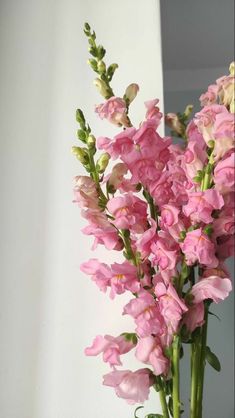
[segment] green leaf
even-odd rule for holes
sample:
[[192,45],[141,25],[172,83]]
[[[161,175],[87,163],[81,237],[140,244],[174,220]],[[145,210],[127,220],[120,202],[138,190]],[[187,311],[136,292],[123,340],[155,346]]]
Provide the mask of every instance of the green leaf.
[[138,410],[143,409],[141,408],[145,408],[142,406],[140,406],[136,408],[134,412],[134,418],[139,418],[136,414]]
[[217,371],[220,372],[221,368],[220,362],[216,355],[212,352],[208,346],[206,348],[206,359],[209,364]]
[[171,396],[170,395],[168,402],[168,407],[171,415],[173,418],[173,400]]
[[183,263],[181,273],[180,275],[183,280],[187,278],[188,277],[190,272],[190,268],[188,267],[186,263]]
[[137,344],[138,340],[137,335],[134,333],[122,333],[121,335],[125,337],[123,338],[127,339],[125,340],[131,342],[135,345]]
[[149,414],[144,417],[146,418],[164,418],[164,416],[160,414]]
[[220,321],[221,321],[221,318],[212,312],[210,311],[208,311],[208,314],[215,317]]

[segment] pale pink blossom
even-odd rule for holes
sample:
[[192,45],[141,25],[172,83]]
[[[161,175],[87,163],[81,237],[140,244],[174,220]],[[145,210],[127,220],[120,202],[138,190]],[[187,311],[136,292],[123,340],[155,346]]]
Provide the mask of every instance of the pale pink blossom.
[[185,324],[187,329],[192,333],[197,327],[201,327],[204,323],[204,306],[203,302],[199,302],[190,306],[188,310],[185,314],[183,318],[182,324]]
[[86,176],[77,176],[75,177],[74,198],[74,202],[77,203],[82,208],[96,209],[99,210],[98,201],[98,197],[97,188],[95,183],[90,177]]
[[98,335],[95,338],[91,346],[85,349],[85,354],[88,356],[96,356],[103,353],[103,361],[108,362],[110,366],[115,366],[122,365],[120,358],[120,354],[121,355],[125,354],[134,348],[135,344],[131,341],[127,341],[126,337],[121,335],[117,337],[115,337],[108,335],[103,336]]
[[115,197],[110,199],[107,205],[107,208],[110,213],[115,219],[112,223],[119,229],[130,229],[136,232],[142,233],[146,229],[147,225],[147,204],[142,200],[130,192],[117,197]]
[[196,124],[206,143],[207,144],[212,140],[214,139],[213,132],[214,125],[216,118],[218,114],[223,113],[223,114],[228,113],[228,111],[225,106],[217,104],[216,104],[209,106],[205,106],[200,112],[196,113],[194,120],[195,125]]
[[136,249],[140,252],[142,260],[143,259],[144,259],[150,255],[151,251],[151,246],[156,239],[157,224],[151,217],[150,222],[151,226],[145,231],[143,233],[140,238],[136,241]]
[[164,356],[162,347],[159,339],[153,336],[150,336],[139,339],[136,349],[136,353],[135,354],[137,359],[143,363],[148,364],[152,366],[154,370],[154,374],[157,376],[163,374],[167,374],[169,367],[169,360]]
[[146,368],[147,369],[140,369],[134,372],[128,370],[120,371],[116,370],[104,375],[103,385],[114,387],[117,396],[126,400],[130,404],[138,403],[142,403],[148,399],[150,386],[153,384],[153,381],[150,370]]
[[181,249],[185,255],[187,264],[192,265],[198,262],[203,265],[210,267],[215,267],[218,265],[218,261],[215,255],[215,247],[213,243],[209,238],[202,230],[202,227],[189,232],[187,232],[184,242],[180,244]]
[[199,99],[201,103],[201,106],[206,106],[214,104],[217,102],[218,86],[219,85],[214,84],[213,85],[209,85],[207,92],[201,95]]
[[227,112],[217,114],[213,128],[214,144],[213,154],[214,156],[214,160],[217,161],[223,157],[227,152],[234,148],[235,143],[235,139],[234,135],[235,131],[235,123],[234,114]]
[[111,97],[103,103],[99,105],[96,106],[95,110],[98,114],[101,119],[106,119],[110,122],[118,126],[124,125],[125,126],[129,126],[129,122],[127,116],[127,112],[125,100],[121,98],[117,97]]
[[115,228],[108,220],[104,213],[97,210],[87,210],[82,212],[82,216],[88,220],[89,224],[81,230],[86,235],[91,235],[95,237],[94,243],[92,247],[93,251],[96,248],[98,244],[104,245],[108,250],[120,250],[123,248],[123,244]]
[[177,264],[178,258],[178,247],[175,242],[167,232],[161,231],[158,234],[156,241],[152,243],[151,248],[152,256],[153,254],[152,261],[152,265],[158,265],[161,270],[173,270]]
[[189,141],[188,145],[185,152],[184,157],[185,171],[189,179],[193,180],[197,175],[199,170],[203,170],[207,157],[206,150],[200,146],[197,142],[198,141]]
[[146,115],[146,119],[151,119],[155,120],[156,124],[156,127],[158,127],[160,123],[161,119],[163,115],[160,111],[158,106],[156,105],[159,103],[159,99],[155,99],[144,102],[147,109]]
[[197,223],[201,222],[208,223],[213,222],[212,214],[213,210],[218,210],[222,208],[224,204],[223,198],[217,190],[213,189],[208,189],[208,190],[196,192],[191,192],[188,194],[189,198],[187,205],[183,206],[183,211],[185,215],[191,219],[193,223]]
[[232,288],[231,280],[228,278],[223,278],[214,275],[209,277],[200,279],[198,283],[197,283],[192,287],[191,294],[194,296],[193,303],[197,304],[207,299],[212,299],[216,304],[228,297],[229,293],[231,292]]
[[97,140],[97,148],[105,151],[109,153],[113,159],[117,159],[117,158],[127,154],[130,153],[134,146],[133,137],[136,133],[136,129],[134,128],[128,128],[123,131],[122,132],[115,136],[113,140],[109,138],[105,137],[99,137]]
[[214,173],[214,180],[215,186],[218,191],[223,194],[229,193],[234,190],[235,178],[235,153],[233,152],[227,157],[226,157],[218,162],[215,168]]

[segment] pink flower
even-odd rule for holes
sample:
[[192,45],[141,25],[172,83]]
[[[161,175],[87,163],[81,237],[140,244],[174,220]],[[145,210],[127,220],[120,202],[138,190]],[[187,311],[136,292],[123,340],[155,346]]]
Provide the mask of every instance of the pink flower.
[[126,111],[127,111],[125,102],[122,98],[116,97],[111,97],[103,103],[97,106],[96,106],[95,110],[98,114],[101,119],[106,119],[110,122],[118,126],[124,125],[125,126],[129,126],[129,122],[128,120]]
[[155,106],[159,103],[159,99],[154,99],[145,102],[145,105],[147,109],[146,115],[146,119],[151,119],[155,120],[156,124],[156,128],[159,126],[161,119],[163,115],[160,111],[158,106]]
[[141,337],[148,336],[152,334],[158,334],[161,330],[164,325],[164,322],[157,305],[153,297],[147,292],[142,290],[139,294],[137,298],[133,299],[124,307],[123,314],[127,314],[133,317],[137,326],[136,329],[137,334]]
[[163,205],[161,209],[161,221],[164,226],[169,227],[170,227],[178,223],[180,210],[175,206],[171,204],[167,204],[169,205]]
[[188,330],[192,333],[197,327],[201,327],[203,325],[204,321],[204,306],[203,302],[200,302],[189,307],[188,312],[184,315],[182,324],[185,324]]
[[217,100],[218,86],[215,84],[209,86],[207,92],[201,95],[199,99],[201,103],[201,106],[206,106],[214,104],[218,101]]
[[189,193],[189,199],[187,205],[183,206],[183,211],[185,215],[189,217],[195,223],[201,222],[208,223],[213,222],[213,218],[211,215],[213,210],[217,210],[222,208],[224,204],[224,200],[217,190],[213,189],[209,189],[204,191],[196,192]]
[[82,211],[82,216],[89,221],[89,225],[83,228],[82,231],[85,235],[92,235],[96,238],[92,247],[93,251],[97,246],[99,244],[103,245],[109,250],[120,250],[123,248],[123,244],[115,228],[108,220],[106,216],[103,212],[92,210],[92,211],[88,210],[86,211]]
[[[220,77],[220,78],[216,80],[216,82],[218,86],[218,95],[221,103],[225,105],[226,106],[230,106],[234,99],[234,85],[235,81],[234,72],[231,71],[231,74],[227,76]],[[231,67],[232,69],[232,64],[234,65],[234,63],[232,63],[230,69]]]
[[216,118],[218,114],[223,113],[228,113],[228,111],[225,106],[224,106],[216,104],[209,106],[205,106],[200,112],[196,113],[194,120],[194,122],[197,126],[203,137],[207,145],[209,141],[214,139],[213,133],[213,129]]
[[86,176],[77,176],[75,177],[74,198],[74,202],[78,203],[81,208],[85,208],[101,210],[100,209],[98,205],[98,195],[96,185],[95,183],[90,177]]
[[192,180],[197,174],[198,170],[203,170],[207,157],[207,155],[205,149],[200,146],[197,142],[198,141],[189,141],[188,145],[185,151],[184,156],[185,171],[188,177],[188,178]]
[[210,241],[209,237],[204,233],[203,234],[202,228],[187,232],[186,237],[184,241],[180,246],[186,257],[186,261],[188,265],[192,265],[198,261],[200,264],[205,265],[209,267],[215,267],[218,265],[218,261],[215,255],[215,248],[214,244]]
[[110,296],[113,300],[116,294],[121,294],[128,290],[134,293],[140,290],[140,284],[137,277],[137,272],[136,267],[131,264],[127,261],[125,261],[121,264],[117,263],[112,264],[111,267],[107,266],[105,263],[101,263],[96,259],[91,259],[87,262],[81,264],[81,270],[85,273],[92,276],[92,280],[97,284],[101,291],[107,292],[107,287],[111,287]]
[[235,244],[234,236],[231,235],[229,236],[224,235],[218,238],[217,239],[217,246],[216,251],[218,256],[221,260],[225,260],[227,258],[232,257],[234,256]]
[[163,231],[160,231],[156,240],[151,246],[151,251],[153,255],[152,262],[153,265],[158,265],[161,271],[162,270],[172,270],[175,268],[178,258],[178,251],[176,245],[177,244],[173,241],[171,236],[167,233]]
[[133,150],[134,145],[133,138],[136,132],[136,128],[127,128],[122,132],[115,136],[113,140],[110,139],[106,137],[99,137],[97,140],[97,148],[105,151],[109,153],[113,159],[115,159],[120,156],[125,155],[129,153]]
[[217,161],[223,157],[227,152],[234,148],[235,140],[234,135],[235,125],[234,114],[230,113],[226,111],[226,112],[218,114],[215,121],[213,128],[213,132],[215,145],[213,150],[214,160]]
[[103,353],[103,361],[108,363],[112,366],[122,365],[120,359],[120,355],[124,354],[130,351],[136,345],[131,341],[127,341],[125,337],[121,335],[117,337],[113,337],[109,335],[101,336],[99,335],[95,337],[92,346],[85,349],[85,354],[88,356],[96,356]]
[[160,311],[163,317],[168,328],[168,332],[173,333],[178,331],[178,326],[184,312],[188,311],[187,307],[182,299],[180,299],[175,289],[170,282],[167,287],[163,282],[159,282],[155,287],[155,293],[158,298]]
[[103,384],[114,388],[116,393],[118,397],[123,398],[130,404],[138,403],[142,403],[148,399],[150,386],[153,384],[153,381],[150,374],[151,373],[149,369],[139,369],[138,371],[132,372],[128,370],[122,371],[114,371],[105,375],[104,378]]
[[222,278],[216,275],[205,278],[203,278],[197,283],[192,287],[191,294],[194,296],[193,303],[197,304],[207,299],[212,299],[216,304],[228,297],[229,294],[232,289],[231,280],[228,278]]
[[169,366],[169,360],[164,356],[161,344],[158,338],[151,336],[141,338],[138,342],[136,350],[136,355],[137,359],[143,363],[152,365],[154,372],[156,376],[163,374],[167,374]]
[[144,259],[150,255],[151,251],[151,246],[156,239],[157,224],[156,223],[153,219],[150,219],[151,227],[145,231],[137,241],[136,244],[136,249],[140,252],[142,260],[143,259]]
[[233,152],[227,157],[222,160],[219,161],[215,168],[214,173],[214,179],[215,187],[220,193],[225,194],[234,191],[235,175],[234,162],[235,164],[235,153]]
[[103,182],[107,182],[109,193],[113,193],[113,191],[118,190],[122,192],[127,192],[131,191],[135,192],[136,190],[136,185],[132,184],[130,180],[125,178],[124,175],[128,173],[128,169],[126,165],[123,163],[118,163],[112,168],[112,172],[104,178]]
[[147,224],[147,204],[136,196],[130,192],[120,196],[110,199],[107,205],[108,210],[115,219],[112,223],[119,229],[130,229],[134,231],[139,233],[143,232],[146,228]]

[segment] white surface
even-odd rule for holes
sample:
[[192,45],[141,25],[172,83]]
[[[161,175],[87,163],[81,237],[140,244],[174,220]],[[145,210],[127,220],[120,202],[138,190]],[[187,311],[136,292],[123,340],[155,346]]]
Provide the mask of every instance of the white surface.
[[[136,122],[144,116],[143,101],[156,97],[162,98],[162,78],[159,11],[159,1],[125,0],[117,2],[113,0],[91,1],[69,0],[65,1],[7,0],[1,2],[0,32],[1,62],[0,72],[1,94],[1,218],[2,222],[1,245],[1,290],[0,295],[1,344],[0,348],[1,374],[0,417],[5,418],[132,418],[134,408],[114,396],[113,389],[101,386],[102,375],[110,370],[99,358],[85,358],[83,351],[97,333],[109,333],[114,335],[131,328],[129,322],[120,316],[124,298],[118,298],[112,303],[107,295],[101,294],[92,282],[79,271],[79,264],[94,255],[90,250],[91,240],[80,233],[83,223],[79,210],[72,203],[72,178],[82,170],[70,153],[70,148],[75,142],[76,125],[74,116],[76,107],[84,108],[95,134],[109,134],[115,131],[105,123],[100,123],[92,112],[94,104],[101,101],[92,84],[93,74],[85,63],[88,57],[86,40],[82,32],[83,22],[87,20],[96,30],[98,38],[107,48],[107,61],[120,63],[120,67],[114,79],[114,90],[121,95],[129,82],[138,82],[142,89],[134,106]],[[155,394],[144,412],[156,412],[157,400]],[[107,261],[107,252],[101,249],[96,255]],[[126,366],[136,367],[131,357]]]

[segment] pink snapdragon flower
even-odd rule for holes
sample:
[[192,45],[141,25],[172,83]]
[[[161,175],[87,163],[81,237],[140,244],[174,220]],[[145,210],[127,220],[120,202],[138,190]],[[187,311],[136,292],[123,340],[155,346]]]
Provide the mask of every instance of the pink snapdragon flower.
[[211,105],[217,103],[218,85],[216,84],[212,84],[214,85],[209,85],[207,92],[201,95],[199,99],[202,107]]
[[203,170],[205,163],[207,159],[207,154],[205,148],[200,146],[197,141],[189,141],[188,145],[184,154],[184,166],[186,174],[190,180],[193,180],[199,170]]
[[157,376],[162,374],[167,375],[169,367],[169,360],[164,356],[162,347],[159,339],[153,336],[150,336],[139,339],[136,349],[136,353],[135,354],[137,359],[143,363],[148,364],[152,366],[154,370],[154,374]]
[[86,208],[100,210],[99,206],[98,205],[98,197],[97,188],[95,182],[90,177],[86,176],[77,176],[75,177],[74,198],[74,202],[79,204],[78,205],[82,208]]
[[183,211],[185,215],[191,219],[193,223],[203,222],[207,224],[214,221],[212,215],[213,210],[218,210],[222,208],[224,204],[223,198],[216,189],[208,189],[208,190],[196,192],[189,192],[189,199],[187,205],[183,206]]
[[215,168],[214,173],[214,179],[215,187],[220,193],[225,194],[234,191],[235,177],[235,153],[233,152],[228,156],[218,162]]
[[93,251],[96,248],[98,244],[103,245],[109,250],[120,250],[123,248],[123,244],[115,228],[108,220],[104,213],[97,210],[89,210],[85,211],[82,211],[82,216],[88,220],[89,224],[81,230],[86,235],[91,235],[95,237],[94,243],[92,247]]
[[157,225],[155,221],[151,218],[150,221],[151,226],[145,231],[143,233],[140,238],[136,241],[135,246],[136,244],[136,249],[140,252],[142,259],[144,259],[149,256],[151,252],[151,248],[152,244],[156,241],[156,237]]
[[116,294],[122,294],[127,290],[133,293],[138,292],[140,288],[140,284],[137,276],[137,272],[136,267],[130,264],[127,260],[120,264],[118,263],[113,263],[110,267],[104,263],[100,263],[97,259],[90,259],[89,261],[81,264],[81,270],[85,273],[92,276],[92,280],[96,283],[100,290],[106,292],[107,288],[111,287],[110,296],[113,300]]
[[218,261],[215,255],[215,247],[209,238],[202,230],[202,227],[189,232],[187,232],[184,242],[180,244],[180,246],[186,258],[186,262],[188,265],[192,265],[198,261],[200,264],[205,265],[209,267],[215,267],[218,265]]
[[163,115],[160,111],[159,107],[156,105],[159,103],[159,99],[155,99],[147,101],[144,103],[147,109],[146,115],[146,119],[151,119],[155,120],[156,124],[156,128],[159,126],[161,119]]
[[180,211],[177,207],[171,204],[167,204],[169,205],[163,205],[161,209],[161,223],[166,227],[170,227],[178,223],[179,219],[179,215]]
[[235,131],[235,123],[234,114],[230,113],[227,110],[226,112],[218,114],[215,121],[213,128],[214,144],[213,154],[214,156],[214,160],[217,161],[223,157],[227,152],[234,148],[235,143],[235,139],[234,135]]
[[199,131],[202,135],[206,144],[208,144],[210,140],[214,140],[213,131],[215,122],[217,117],[220,113],[224,114],[229,113],[225,106],[217,104],[216,104],[209,106],[205,106],[200,112],[196,113],[194,120],[194,122],[197,126]]
[[159,303],[159,308],[161,313],[168,328],[168,333],[172,334],[178,331],[178,326],[183,314],[188,311],[188,309],[183,300],[179,296],[172,284],[170,282],[167,286],[162,282],[158,282],[155,287],[155,293],[158,299]]
[[152,243],[151,247],[152,257],[152,262],[153,266],[158,265],[161,270],[173,270],[177,263],[179,254],[178,253],[179,246],[176,243],[168,233],[164,231],[159,231],[156,241]]
[[115,337],[108,335],[103,336],[98,335],[95,338],[91,346],[85,349],[85,354],[88,356],[96,356],[103,353],[103,361],[108,362],[111,367],[114,366],[122,365],[120,359],[120,355],[125,354],[135,347],[132,341],[127,341],[125,337],[121,335],[117,337]]
[[143,290],[139,293],[138,298],[132,299],[128,304],[124,306],[123,315],[127,314],[133,317],[137,326],[136,329],[137,334],[141,337],[148,336],[152,334],[158,334],[164,326],[164,322],[159,310],[159,308],[152,295],[147,292]]
[[212,299],[216,304],[228,297],[229,293],[231,292],[232,288],[231,280],[228,278],[222,278],[218,276],[214,275],[215,276],[210,276],[202,279],[192,287],[191,294],[194,296],[193,303],[197,304],[207,299]]
[[182,324],[185,324],[187,329],[192,333],[197,327],[201,327],[204,323],[204,306],[203,302],[199,302],[190,306],[188,310],[185,314],[183,318]]
[[115,219],[112,223],[119,229],[129,229],[138,233],[142,232],[146,229],[147,225],[147,204],[142,200],[133,194],[134,193],[129,192],[120,196],[110,199],[107,205],[107,208],[110,213]]
[[234,70],[232,70],[232,65],[234,69],[234,63],[235,62],[231,63],[230,68],[231,70],[230,75],[220,77],[220,78],[216,80],[216,82],[218,86],[218,95],[221,103],[229,107],[234,99],[234,87],[235,83]]
[[122,125],[127,127],[129,126],[129,122],[127,116],[127,112],[125,100],[121,98],[117,97],[111,97],[103,103],[99,105],[96,106],[95,110],[98,114],[101,119],[106,119],[113,124],[120,126]]
[[114,388],[117,396],[126,400],[129,404],[142,403],[148,399],[150,386],[153,384],[153,379],[151,375],[151,370],[147,369],[140,369],[134,372],[128,371],[130,370],[120,371],[116,370],[112,372],[105,375],[104,376],[103,384]]

